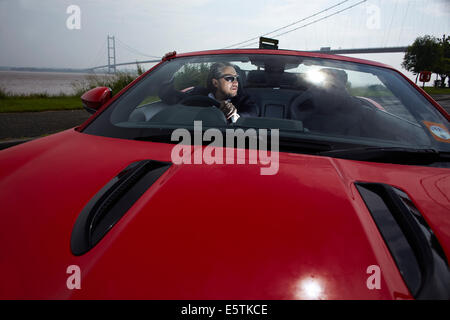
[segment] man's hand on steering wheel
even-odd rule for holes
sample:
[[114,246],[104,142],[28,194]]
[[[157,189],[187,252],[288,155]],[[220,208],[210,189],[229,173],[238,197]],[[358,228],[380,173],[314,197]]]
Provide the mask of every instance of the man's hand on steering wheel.
[[220,104],[219,108],[224,114],[227,120],[229,120],[233,115],[233,114],[237,113],[237,109],[236,108],[231,102],[227,101],[222,101]]

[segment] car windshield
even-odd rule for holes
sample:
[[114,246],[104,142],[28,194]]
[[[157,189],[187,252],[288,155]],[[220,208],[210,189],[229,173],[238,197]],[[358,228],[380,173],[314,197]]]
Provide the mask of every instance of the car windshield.
[[[375,147],[404,147],[418,149],[431,149],[443,152],[450,152],[450,141],[448,121],[434,108],[432,104],[402,77],[399,73],[389,69],[356,62],[280,54],[209,54],[174,58],[160,64],[116,100],[85,129],[85,133],[128,139],[151,139],[179,128],[193,129],[195,121],[202,121],[203,130],[210,128],[232,128],[279,129],[280,144],[286,139],[290,141],[339,142],[351,145]],[[227,98],[234,104],[240,117],[231,121],[221,109],[216,87],[210,84],[219,83],[210,80],[215,77],[222,80],[232,92]],[[228,74],[212,75],[214,67],[221,66],[220,72],[226,70]]]

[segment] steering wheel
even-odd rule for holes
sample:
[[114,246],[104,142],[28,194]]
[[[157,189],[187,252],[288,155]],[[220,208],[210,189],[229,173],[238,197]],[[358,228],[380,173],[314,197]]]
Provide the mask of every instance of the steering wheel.
[[220,102],[217,101],[207,96],[201,95],[190,95],[177,102],[180,104],[191,106],[204,107],[209,107],[213,106],[220,107]]

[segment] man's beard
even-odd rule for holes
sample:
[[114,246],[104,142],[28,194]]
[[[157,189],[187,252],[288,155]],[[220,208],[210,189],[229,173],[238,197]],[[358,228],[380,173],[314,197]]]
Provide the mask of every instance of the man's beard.
[[227,99],[231,99],[237,96],[237,91],[236,94],[228,93],[227,92],[226,97]]

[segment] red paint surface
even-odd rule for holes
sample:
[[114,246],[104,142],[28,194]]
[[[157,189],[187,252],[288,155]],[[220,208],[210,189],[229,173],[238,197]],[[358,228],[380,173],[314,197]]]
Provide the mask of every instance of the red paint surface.
[[[316,281],[322,290],[318,298],[339,299],[386,299],[411,297],[392,258],[353,183],[357,181],[381,182],[398,187],[408,194],[422,213],[444,248],[446,255],[450,254],[450,228],[447,216],[450,211],[448,192],[450,172],[446,169],[371,163],[295,154],[280,153],[280,165],[278,173],[272,176],[260,176],[260,165],[173,165],[135,204],[99,243],[85,255],[77,257],[70,253],[70,236],[77,216],[92,196],[131,162],[146,159],[170,161],[170,153],[174,145],[99,137],[69,130],[5,150],[0,153],[0,197],[2,222],[0,268],[3,279],[0,288],[0,298],[76,298],[221,299],[289,299],[304,298],[301,282],[306,279]],[[81,290],[68,290],[66,268],[73,264],[80,266],[82,275]],[[366,285],[369,265],[380,265],[382,275],[381,290],[369,290]]]

